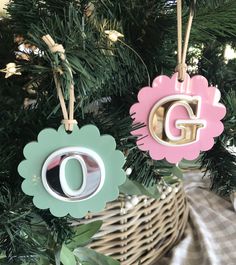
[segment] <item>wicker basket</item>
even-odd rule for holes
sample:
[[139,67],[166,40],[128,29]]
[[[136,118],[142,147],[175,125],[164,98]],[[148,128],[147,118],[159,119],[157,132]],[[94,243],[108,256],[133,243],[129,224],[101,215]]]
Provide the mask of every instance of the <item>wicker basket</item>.
[[90,246],[93,249],[99,252],[113,257],[121,262],[121,265],[148,265],[159,258],[169,250],[180,238],[184,232],[188,217],[188,208],[184,191],[182,185],[178,188],[178,192],[174,191],[167,196],[165,200],[157,200],[143,196],[139,197],[139,203],[132,209],[126,212],[123,210],[125,198],[121,196],[118,200],[108,204],[106,210],[93,216],[90,215],[82,222],[87,223],[96,220],[103,220],[103,225],[101,230],[96,236]]

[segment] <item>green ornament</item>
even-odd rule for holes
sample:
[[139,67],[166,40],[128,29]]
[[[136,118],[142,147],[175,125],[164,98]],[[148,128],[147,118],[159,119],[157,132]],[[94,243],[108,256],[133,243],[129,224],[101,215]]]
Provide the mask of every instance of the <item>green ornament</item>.
[[50,129],[44,129],[39,133],[37,142],[32,142],[26,145],[24,149],[24,155],[26,159],[21,162],[18,167],[19,174],[25,179],[22,184],[22,189],[24,193],[33,197],[33,203],[40,209],[49,209],[54,216],[61,217],[69,214],[73,217],[78,218],[84,217],[89,212],[98,212],[104,209],[107,202],[115,200],[119,195],[119,186],[124,183],[126,179],[126,175],[123,169],[125,158],[121,151],[116,150],[116,143],[114,138],[109,135],[101,135],[97,127],[93,125],[87,125],[79,129],[77,125],[69,135],[65,130],[64,126],[60,126],[58,130]]

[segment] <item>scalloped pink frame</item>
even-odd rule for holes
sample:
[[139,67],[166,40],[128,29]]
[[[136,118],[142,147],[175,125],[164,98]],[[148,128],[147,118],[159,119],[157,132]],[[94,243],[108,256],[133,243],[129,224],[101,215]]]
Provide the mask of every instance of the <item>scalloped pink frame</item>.
[[[183,159],[192,160],[197,158],[201,151],[206,151],[212,148],[214,144],[214,138],[220,135],[223,131],[224,127],[221,121],[226,113],[226,109],[224,105],[219,102],[221,95],[219,90],[215,87],[209,86],[206,78],[199,75],[190,78],[187,73],[184,82],[179,82],[177,72],[171,78],[163,75],[155,78],[151,87],[145,87],[141,89],[138,95],[138,102],[131,107],[130,112],[135,124],[140,123],[144,124],[146,126],[131,132],[133,135],[138,136],[137,143],[139,149],[143,151],[148,151],[153,160],[161,160],[165,158],[169,163],[178,163]],[[199,136],[197,141],[186,145],[172,146],[165,145],[160,143],[152,137],[148,127],[149,121],[149,116],[152,109],[157,102],[166,97],[173,95],[178,95],[199,96],[201,99],[200,119],[205,121],[205,127],[198,130]],[[184,118],[190,119],[186,113],[186,109],[182,108],[178,108],[173,112],[172,123],[170,126],[172,131],[176,133],[180,132],[175,125],[176,120]]]

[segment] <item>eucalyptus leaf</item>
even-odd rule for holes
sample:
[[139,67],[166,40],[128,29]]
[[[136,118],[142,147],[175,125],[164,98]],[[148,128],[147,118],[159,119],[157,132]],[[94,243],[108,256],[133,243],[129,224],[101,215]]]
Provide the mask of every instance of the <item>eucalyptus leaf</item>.
[[120,263],[112,258],[101,254],[91,249],[83,247],[80,247],[74,251],[74,254],[78,257],[79,261],[82,265],[120,265]]
[[38,262],[37,261],[37,265],[48,265],[49,263],[48,259],[43,256],[40,256],[40,258]]
[[157,184],[153,185],[145,186],[136,181],[133,181],[127,178],[126,182],[122,185],[119,188],[120,192],[125,194],[132,195],[144,195],[157,199],[160,197],[160,194],[157,188]]
[[86,245],[89,241],[91,241],[92,236],[98,232],[101,227],[103,222],[99,220],[86,224],[84,224],[74,228],[75,234],[75,235],[69,243],[65,245],[71,250],[73,250],[78,247]]
[[55,256],[54,254],[55,258],[55,265],[60,265],[61,264],[60,260],[61,262],[61,250],[63,250],[59,247],[56,251],[55,249]]
[[60,255],[60,259],[62,264],[65,265],[75,265],[77,264],[75,256],[73,252],[63,244]]
[[173,185],[180,182],[182,179],[182,173],[181,176],[173,175],[177,178],[173,178],[173,176],[167,176],[163,177],[164,181],[167,185]]
[[176,166],[172,168],[172,174],[180,179],[184,178],[183,177],[183,173],[180,167]]
[[189,170],[190,169],[194,169],[194,168],[196,169],[200,167],[199,158],[191,161],[186,160],[182,160],[180,164],[179,165],[180,168],[183,169]]
[[7,258],[6,257],[5,253],[3,252],[1,252],[0,255],[0,260],[3,259]]

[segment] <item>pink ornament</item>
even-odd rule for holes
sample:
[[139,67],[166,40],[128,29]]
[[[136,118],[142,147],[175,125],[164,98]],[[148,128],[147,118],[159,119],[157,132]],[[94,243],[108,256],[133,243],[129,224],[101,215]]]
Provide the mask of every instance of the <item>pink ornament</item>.
[[161,160],[165,158],[171,163],[176,163],[180,161],[184,158],[190,160],[196,159],[199,155],[201,151],[205,151],[211,149],[214,144],[214,137],[218,136],[222,133],[224,128],[221,119],[226,115],[226,108],[219,102],[221,95],[219,90],[215,87],[209,87],[207,79],[199,75],[190,78],[187,73],[184,82],[179,82],[177,73],[171,78],[164,76],[158,76],[153,82],[152,87],[145,87],[141,89],[138,95],[138,102],[131,107],[130,112],[134,120],[134,124],[141,123],[145,126],[132,132],[133,135],[138,136],[137,144],[140,150],[145,151],[149,151],[150,156],[155,160]]

